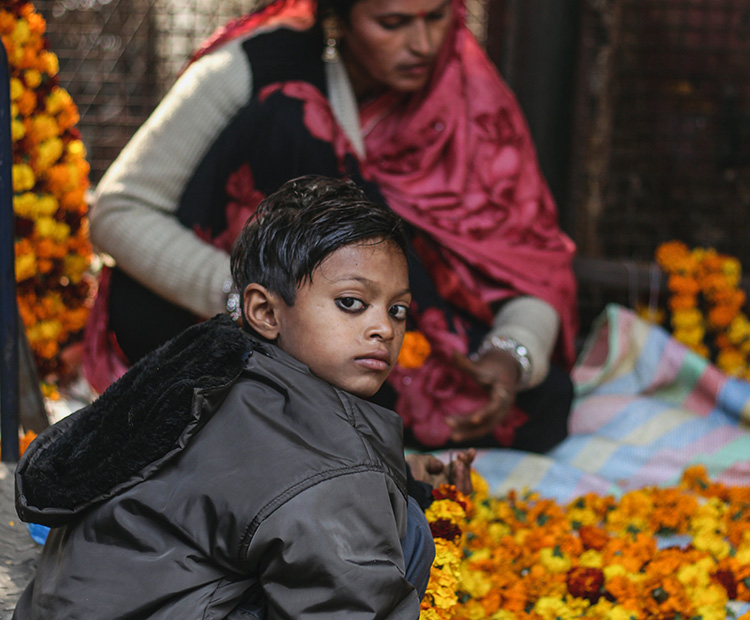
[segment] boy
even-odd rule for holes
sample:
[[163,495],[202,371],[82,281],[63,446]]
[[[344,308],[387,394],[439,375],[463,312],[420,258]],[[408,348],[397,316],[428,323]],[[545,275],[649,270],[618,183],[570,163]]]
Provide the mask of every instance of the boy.
[[268,618],[325,619],[419,618],[419,596],[405,573],[407,563],[428,574],[435,548],[427,535],[405,561],[401,540],[419,515],[407,509],[406,476],[399,416],[364,400],[378,391],[397,359],[410,302],[404,233],[397,217],[386,208],[369,202],[353,184],[321,178],[303,178],[288,183],[262,203],[234,246],[231,273],[241,297],[245,334],[227,317],[218,317],[189,329],[141,361],[91,405],[67,417],[36,440],[18,464],[16,476],[17,509],[22,519],[52,526],[34,581],[24,591],[13,616],[18,620],[65,619]]

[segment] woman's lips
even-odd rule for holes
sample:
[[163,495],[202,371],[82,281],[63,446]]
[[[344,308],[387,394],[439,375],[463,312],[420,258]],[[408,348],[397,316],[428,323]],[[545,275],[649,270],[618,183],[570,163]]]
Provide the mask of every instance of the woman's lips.
[[422,76],[426,74],[430,69],[431,63],[426,62],[424,63],[420,63],[400,65],[399,68],[400,71],[411,76]]

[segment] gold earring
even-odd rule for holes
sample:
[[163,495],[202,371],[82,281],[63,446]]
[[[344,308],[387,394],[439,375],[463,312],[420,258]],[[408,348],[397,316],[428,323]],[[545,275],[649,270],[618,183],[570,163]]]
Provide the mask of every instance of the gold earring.
[[341,26],[339,18],[334,15],[328,15],[323,19],[322,24],[325,42],[325,47],[322,56],[322,60],[327,63],[331,63],[338,62],[340,57],[338,47],[339,41],[341,37]]

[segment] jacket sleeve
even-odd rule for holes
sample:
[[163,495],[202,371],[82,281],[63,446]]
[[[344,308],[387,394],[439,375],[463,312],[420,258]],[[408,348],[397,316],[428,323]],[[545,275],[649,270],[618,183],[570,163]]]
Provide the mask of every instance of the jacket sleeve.
[[405,527],[406,501],[382,472],[366,471],[336,476],[313,485],[282,504],[259,524],[248,549],[248,560],[259,569],[261,583],[268,602],[268,619],[291,618],[298,620],[418,619],[420,603],[414,587],[406,580],[398,521]]
[[176,213],[180,199],[197,166],[222,130],[248,100],[252,91],[252,77],[249,63],[237,41],[195,62],[185,71],[152,114],[123,150],[99,183],[90,216],[92,241],[102,250],[111,255],[125,272],[160,295],[200,316],[207,317],[224,310],[225,296],[222,285],[230,273],[228,254],[198,238],[194,232],[181,224]]

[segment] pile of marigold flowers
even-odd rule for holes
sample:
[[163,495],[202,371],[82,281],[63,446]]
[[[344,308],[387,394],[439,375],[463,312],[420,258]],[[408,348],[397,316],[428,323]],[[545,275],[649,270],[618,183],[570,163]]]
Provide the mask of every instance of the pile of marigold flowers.
[[[618,500],[611,496],[584,495],[564,506],[530,493],[512,493],[499,499],[488,496],[486,482],[473,473],[475,491],[470,499],[462,496],[450,487],[441,487],[427,515],[436,541],[437,553],[421,616],[422,620],[458,619],[527,620],[608,619],[714,620],[737,617],[735,611],[750,601],[750,489],[729,487],[709,481],[702,466],[687,469],[678,485],[668,488],[647,488],[626,493]],[[750,620],[750,612],[740,618]]]
[[47,377],[58,371],[60,349],[81,331],[87,321],[91,284],[86,275],[92,254],[88,233],[86,191],[89,186],[89,168],[83,143],[75,126],[79,119],[78,111],[68,92],[58,86],[58,58],[49,49],[45,36],[46,22],[31,3],[0,0],[0,34],[7,53],[10,73],[11,125],[13,148],[12,184],[15,219],[15,259],[19,312],[41,375]]
[[698,248],[691,250],[682,242],[672,241],[658,246],[655,257],[657,263],[668,276],[670,325],[674,338],[713,362],[727,374],[745,379],[750,379],[750,321],[743,310],[747,297],[739,286],[742,273],[741,264],[736,258],[719,253],[712,249]]

